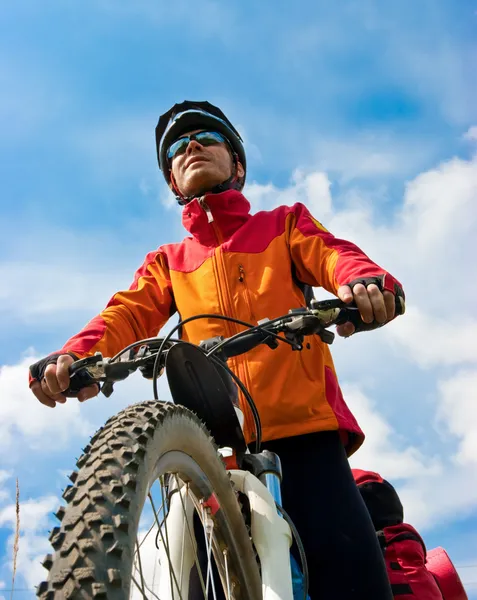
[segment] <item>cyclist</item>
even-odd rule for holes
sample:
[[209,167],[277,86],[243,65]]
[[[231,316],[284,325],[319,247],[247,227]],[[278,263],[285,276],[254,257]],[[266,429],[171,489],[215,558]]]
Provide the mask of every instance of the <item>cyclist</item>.
[[[98,352],[111,357],[129,343],[155,335],[176,311],[183,319],[201,313],[218,313],[250,322],[285,314],[290,308],[306,304],[312,286],[321,286],[348,303],[356,302],[366,329],[381,326],[395,317],[396,300],[405,304],[401,284],[351,242],[336,238],[300,203],[250,215],[250,204],[242,193],[246,176],[246,159],[241,137],[222,111],[207,102],[183,101],[161,116],[155,131],[159,167],[182,208],[182,222],[191,235],[180,243],[165,245],[147,255],[130,288],[115,294],[102,312],[59,350],[30,367],[30,386],[37,399],[50,408],[67,401],[63,393],[69,386],[68,368],[74,359]],[[383,561],[371,521],[354,482],[347,459],[362,443],[364,436],[342,396],[328,346],[314,335],[301,352],[293,352],[287,344],[272,351],[263,345],[229,363],[248,388],[259,409],[263,428],[264,447],[279,454],[283,469],[283,504],[300,531],[310,566],[310,594],[313,598],[380,599],[392,598]],[[182,338],[195,343],[217,335],[230,336],[241,329],[230,322],[210,318],[188,322],[182,329]],[[247,405],[242,401],[247,442],[254,442],[253,421]],[[77,396],[81,402],[97,394],[97,385],[83,388]],[[350,322],[336,328],[340,336],[349,336],[356,330]]]

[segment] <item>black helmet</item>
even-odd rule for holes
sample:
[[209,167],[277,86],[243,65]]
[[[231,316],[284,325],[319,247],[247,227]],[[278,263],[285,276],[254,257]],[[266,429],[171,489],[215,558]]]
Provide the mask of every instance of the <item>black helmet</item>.
[[[155,130],[157,155],[159,167],[166,181],[170,186],[170,166],[167,156],[168,149],[173,142],[186,133],[195,129],[205,129],[209,128],[222,134],[227,140],[230,146],[235,163],[238,159],[246,172],[246,158],[242,138],[238,132],[220,109],[205,101],[186,101],[176,104],[168,111],[160,117]],[[217,191],[233,188],[241,190],[245,182],[245,176],[237,181],[234,174],[230,179],[219,185]]]

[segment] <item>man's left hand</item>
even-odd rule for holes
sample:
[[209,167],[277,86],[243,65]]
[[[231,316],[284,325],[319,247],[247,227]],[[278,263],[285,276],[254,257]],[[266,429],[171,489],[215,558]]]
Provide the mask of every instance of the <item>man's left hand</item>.
[[[363,284],[359,283],[354,286],[353,291],[349,285],[341,286],[338,290],[337,295],[343,302],[350,303],[354,301],[360,313],[362,320],[366,323],[371,323],[375,321],[378,323],[383,324],[393,319],[395,315],[395,297],[393,293],[388,291],[381,292],[376,284],[369,284],[366,288]],[[343,337],[348,337],[354,333],[355,329],[353,323],[348,322],[336,327],[337,334]]]

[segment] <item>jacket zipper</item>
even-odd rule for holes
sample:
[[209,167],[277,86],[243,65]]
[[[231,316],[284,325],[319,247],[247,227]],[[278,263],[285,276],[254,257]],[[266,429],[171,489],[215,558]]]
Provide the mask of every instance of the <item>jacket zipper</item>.
[[[219,282],[218,288],[219,298],[225,315],[226,312],[225,307],[229,308],[229,314],[233,317],[235,317],[233,308],[233,304],[230,298],[227,282],[226,271],[220,247],[223,241],[222,235],[214,220],[210,208],[205,201],[205,195],[198,201],[207,216],[208,223],[212,226],[219,246],[215,248],[214,256]],[[248,431],[253,442],[256,439],[253,418],[250,408],[244,398],[242,407],[247,431]],[[236,360],[237,363],[238,375],[248,389],[249,387],[249,379],[245,361],[240,361],[238,356]],[[228,338],[235,333],[238,333],[230,322],[224,321],[225,327]],[[241,370],[243,373],[242,377],[240,374]],[[221,288],[221,283],[223,286],[223,291]]]
[[213,229],[217,237],[217,229],[215,225],[212,213],[209,206],[208,205],[205,201],[205,196],[202,196],[199,200],[199,204],[203,209],[207,216],[208,224],[212,224]]
[[239,264],[239,282],[243,283],[244,294],[252,322],[255,323],[256,319],[252,308],[252,304],[250,295],[250,291],[247,285],[244,268],[242,264]]
[[[224,262],[220,247],[217,247],[215,251],[215,256],[218,268],[218,272],[220,280],[223,284],[224,288],[224,296],[226,296],[226,302],[222,305],[230,307],[229,314],[233,317],[237,318],[237,317],[233,308],[233,304],[229,294],[229,289],[227,284],[226,271]],[[242,404],[242,409],[244,416],[246,428],[250,435],[252,441],[256,440],[254,423],[252,414],[245,397]],[[243,357],[236,357],[239,378],[249,390],[250,384],[246,362]],[[236,334],[239,331],[238,326],[234,328]]]

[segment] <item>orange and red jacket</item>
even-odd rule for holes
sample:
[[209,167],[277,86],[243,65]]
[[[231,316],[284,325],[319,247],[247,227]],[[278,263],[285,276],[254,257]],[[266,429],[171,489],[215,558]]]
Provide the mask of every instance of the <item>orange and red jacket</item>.
[[[340,286],[358,278],[386,275],[384,288],[393,291],[396,281],[370,259],[356,245],[334,237],[309,212],[303,204],[250,214],[250,204],[239,191],[230,190],[192,201],[183,208],[183,224],[191,235],[179,243],[165,245],[147,255],[130,288],[115,294],[101,313],[90,321],[83,330],[68,341],[62,350],[82,357],[99,352],[110,357],[132,342],[157,335],[168,319],[177,311],[183,320],[203,312],[225,315],[253,323],[267,317],[272,319],[305,304],[304,296],[296,280],[311,286],[321,286],[335,295]],[[342,396],[328,346],[315,335],[306,339],[303,351],[292,351],[289,345],[282,344],[275,351],[263,345],[242,356],[230,359],[229,364],[249,390],[258,408],[262,423],[264,441],[324,430],[341,430],[350,454],[362,443],[363,435]],[[210,318],[192,321],[183,326],[182,338],[195,343],[219,335],[230,336],[243,329],[240,325]],[[247,441],[254,440],[252,415],[242,397]]]

